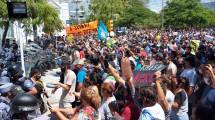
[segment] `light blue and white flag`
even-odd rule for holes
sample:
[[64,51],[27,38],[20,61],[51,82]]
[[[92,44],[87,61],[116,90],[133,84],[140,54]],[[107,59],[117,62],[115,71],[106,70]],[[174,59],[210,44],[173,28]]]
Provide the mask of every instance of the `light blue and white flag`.
[[101,40],[106,40],[108,37],[108,33],[107,26],[102,22],[104,21],[99,21],[98,30],[97,29],[98,33],[98,39]]

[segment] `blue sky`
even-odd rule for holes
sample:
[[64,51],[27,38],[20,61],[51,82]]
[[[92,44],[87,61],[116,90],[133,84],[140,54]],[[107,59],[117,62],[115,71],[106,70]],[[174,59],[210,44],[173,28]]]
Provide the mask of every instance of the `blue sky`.
[[[162,0],[148,0],[150,1],[147,5],[147,7],[153,11],[157,12],[158,13],[162,8]],[[201,2],[215,2],[215,0],[201,0]],[[164,0],[164,4],[165,2],[166,1],[168,0]]]

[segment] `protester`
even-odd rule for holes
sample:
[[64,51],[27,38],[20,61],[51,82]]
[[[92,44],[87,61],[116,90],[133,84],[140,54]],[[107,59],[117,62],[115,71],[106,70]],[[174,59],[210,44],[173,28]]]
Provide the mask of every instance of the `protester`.
[[[54,108],[49,105],[49,110],[59,119],[88,119],[93,120],[97,119],[102,120],[143,120],[147,119],[174,120],[188,120],[192,115],[192,119],[203,119],[206,115],[208,120],[214,119],[213,112],[215,105],[215,74],[215,66],[214,59],[215,47],[214,36],[210,29],[204,29],[200,30],[194,29],[180,30],[168,29],[161,31],[157,29],[152,29],[132,28],[127,30],[124,34],[119,34],[113,35],[113,31],[107,40],[98,40],[96,33],[87,33],[81,36],[75,34],[72,42],[64,41],[64,37],[54,37],[42,36],[40,43],[49,56],[54,53],[56,57],[60,59],[57,63],[61,70],[59,82],[53,82],[53,88],[51,96],[61,87],[63,93],[57,94],[60,98],[59,104],[59,108]],[[39,70],[33,69],[29,78],[24,78],[21,68],[13,67],[5,68],[5,65],[1,65],[2,76],[0,79],[0,85],[4,86],[5,83],[12,82],[18,88],[23,88],[29,94],[34,95],[39,102],[37,103],[42,111],[41,104],[43,100],[40,96],[44,94],[45,85],[41,79],[40,72],[52,68],[48,66],[45,70],[38,67]],[[1,98],[10,96],[9,92],[1,94]],[[212,36],[212,41],[208,40],[206,35]],[[6,104],[7,108],[12,106]],[[16,97],[16,92],[12,92]],[[11,101],[15,97],[10,97]],[[8,76],[9,80],[4,77]]]
[[74,63],[76,67],[76,70],[78,70],[77,77],[77,90],[78,92],[82,89],[85,82],[86,74],[87,76],[87,71],[85,67],[84,66],[84,61],[85,60],[81,59],[77,61],[74,61],[78,63]]
[[165,118],[166,120],[170,120],[171,116],[172,108],[173,102],[174,104],[174,99],[175,95],[171,92],[170,88],[171,82],[167,77],[168,76],[162,76],[158,74],[160,73],[155,73],[156,77],[155,76],[156,80],[156,83],[155,81],[156,88],[158,95],[158,101],[159,103],[162,107],[165,113]]
[[76,120],[76,119],[79,120],[84,120],[88,119],[89,120],[93,120],[97,119],[98,115],[95,114],[97,114],[97,110],[100,105],[101,99],[99,95],[94,89],[90,88],[84,88],[81,90],[80,99],[82,103],[80,107],[73,109],[72,110],[71,117],[69,118],[65,116],[64,115],[62,112],[64,110],[60,109],[52,109],[52,112],[55,113],[58,119],[65,120],[73,119]]
[[159,104],[158,102],[157,104],[157,96],[154,88],[152,87],[148,88],[145,88],[141,89],[140,94],[140,100],[142,103],[144,107],[142,109],[140,115],[139,120],[156,119],[165,120],[165,116],[164,112],[162,108]]
[[171,119],[176,120],[189,120],[188,113],[187,114],[188,110],[188,96],[186,91],[189,89],[189,81],[185,78],[178,78],[176,82],[177,83],[174,83],[175,81],[173,83],[175,86],[175,88],[173,92],[174,92],[175,96],[174,103],[173,101],[171,115]]
[[176,75],[177,71],[177,67],[176,66],[173,62],[171,57],[168,57],[166,61],[167,66],[166,70],[167,68],[167,74],[174,75]]
[[64,62],[61,66],[61,70],[64,74],[64,82],[62,83],[58,82],[54,84],[56,84],[56,86],[52,91],[53,94],[58,88],[62,87],[63,91],[62,89],[62,94],[60,98],[59,106],[60,108],[71,107],[72,104],[71,103],[75,101],[75,96],[73,96],[69,95],[70,92],[74,92],[75,91],[76,81],[76,77],[75,73],[71,70],[70,71],[70,66],[69,62]]
[[116,99],[113,94],[115,88],[113,84],[111,83],[105,82],[107,83],[103,83],[101,87],[101,89],[102,103],[98,110],[99,112],[99,119],[104,120],[109,119],[113,119],[113,116],[108,105],[112,102],[115,101],[116,101]]
[[180,76],[186,78],[187,78],[188,82],[189,80],[189,85],[188,96],[192,95],[194,87],[195,87],[197,80],[197,75],[195,67],[196,63],[195,65],[195,58],[193,56],[190,56],[186,57],[184,64],[185,62],[185,68],[181,74]]
[[40,78],[41,78],[41,74],[39,70],[37,69],[33,69],[30,74],[31,80],[26,80],[24,83],[24,88],[25,86],[27,90],[28,88],[27,93],[35,96],[39,102],[40,108],[41,113],[45,113],[47,111],[44,104],[42,97],[43,95],[44,97],[46,93],[45,92],[43,83]]

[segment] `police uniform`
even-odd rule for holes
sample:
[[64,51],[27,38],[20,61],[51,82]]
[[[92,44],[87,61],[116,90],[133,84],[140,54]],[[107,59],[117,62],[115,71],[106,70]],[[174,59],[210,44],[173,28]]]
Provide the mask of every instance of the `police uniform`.
[[[11,119],[10,108],[10,100],[8,98],[1,96],[0,99],[0,119],[3,120],[9,120]],[[0,93],[3,94],[4,94],[12,90],[12,87],[15,86],[11,83],[6,83],[0,86]],[[0,81],[2,83],[6,81]]]

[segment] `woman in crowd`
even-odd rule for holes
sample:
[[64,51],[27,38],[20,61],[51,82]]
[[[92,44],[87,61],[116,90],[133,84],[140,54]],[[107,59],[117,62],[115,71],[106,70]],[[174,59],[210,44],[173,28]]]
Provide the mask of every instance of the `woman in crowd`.
[[112,83],[105,82],[105,84],[104,82],[101,86],[101,89],[102,103],[98,110],[99,110],[99,119],[102,120],[113,119],[113,116],[110,109],[108,105],[112,102],[115,101],[116,101],[116,99],[113,94],[115,88],[114,87],[112,84]]
[[165,120],[165,115],[163,110],[159,103],[157,101],[157,95],[154,87],[149,87],[147,88],[142,88],[140,91],[140,101],[144,107],[142,108],[139,118],[139,120]]
[[172,103],[171,118],[173,120],[189,120],[188,113],[187,114],[188,110],[188,96],[186,91],[189,89],[189,81],[185,78],[177,78],[177,81],[172,81],[172,84],[176,85],[175,86],[175,88],[173,92],[174,92],[175,96],[175,98],[173,104]]
[[156,75],[156,79],[155,83],[156,89],[158,96],[158,101],[159,103],[162,107],[165,113],[165,116],[166,120],[170,120],[170,116],[173,102],[174,102],[174,99],[175,95],[171,92],[170,88],[171,90],[170,84],[171,86],[171,82],[166,75],[165,77],[164,75],[159,77],[158,72],[156,72],[155,75]]
[[113,102],[109,104],[109,107],[111,111],[114,116],[115,119],[132,120],[138,120],[140,112],[140,110],[136,104],[135,106],[134,100],[132,98],[131,92],[129,87],[126,82],[126,86],[120,85],[118,86],[116,91],[115,92],[116,102]]
[[214,94],[215,92],[215,75],[213,69],[213,67],[209,64],[205,64],[207,65],[201,65],[200,69],[199,70],[201,76],[202,76],[199,81],[199,83],[196,88],[193,98],[195,101],[194,100],[193,104],[201,104],[206,106],[210,108],[215,108],[215,98],[214,100],[215,96]]
[[[80,105],[82,106],[76,107],[77,108],[67,110],[63,109],[53,109],[51,110],[54,114],[55,112],[56,117],[61,120],[94,120],[98,119],[97,110],[100,105],[101,101],[101,99],[97,91],[92,87],[87,87],[89,88],[84,88],[81,90],[80,99],[82,104]],[[65,115],[68,111],[70,114],[71,115],[65,116]]]

